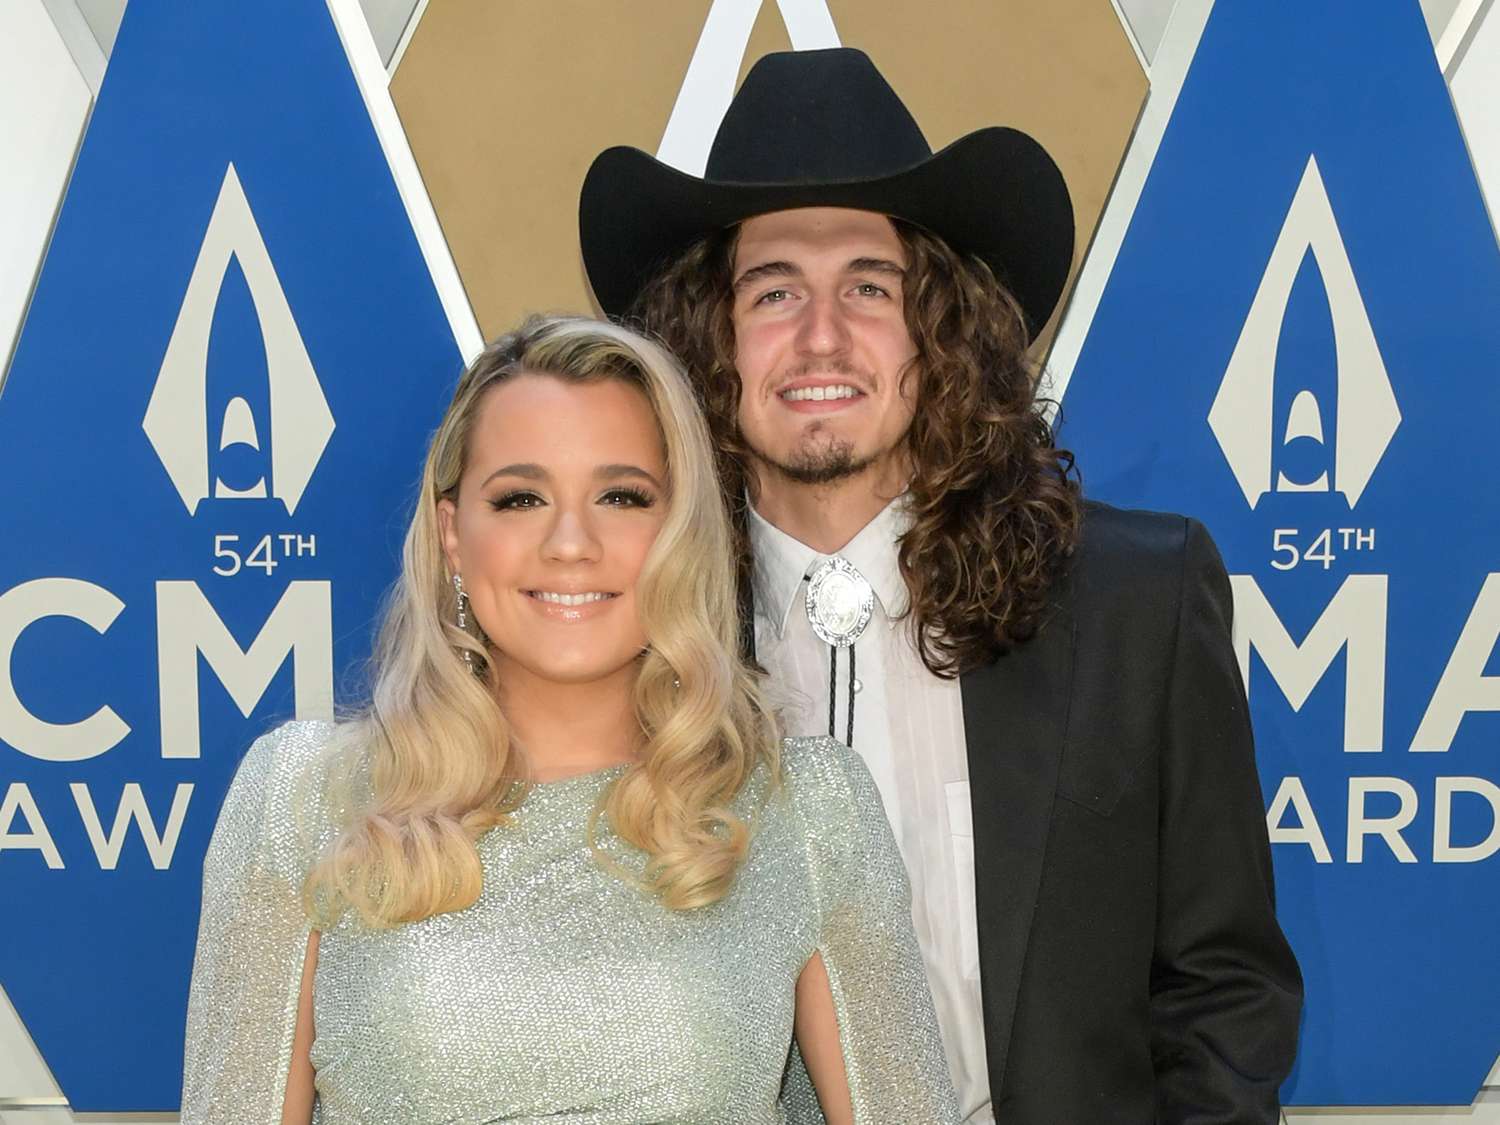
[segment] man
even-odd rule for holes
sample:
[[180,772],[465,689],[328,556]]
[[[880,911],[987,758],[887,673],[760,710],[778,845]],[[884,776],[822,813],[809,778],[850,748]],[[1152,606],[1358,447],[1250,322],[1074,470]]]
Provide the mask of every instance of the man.
[[583,185],[580,218],[585,267],[604,310],[639,316],[680,354],[700,389],[746,546],[746,620],[757,657],[786,692],[788,733],[845,737],[870,762],[912,878],[914,915],[965,1121],[1074,1125],[1098,1122],[1273,1122],[1295,1051],[1301,987],[1297,966],[1274,917],[1271,865],[1245,701],[1231,642],[1229,582],[1207,533],[1193,520],[1086,505],[1039,409],[1025,347],[1055,307],[1072,260],[1072,209],[1059,170],[1035,141],[1011,129],[981,129],[933,156],[914,121],[864,54],[839,50],[769,55],[755,65],[724,119],[701,181],[623,147],[601,154]]

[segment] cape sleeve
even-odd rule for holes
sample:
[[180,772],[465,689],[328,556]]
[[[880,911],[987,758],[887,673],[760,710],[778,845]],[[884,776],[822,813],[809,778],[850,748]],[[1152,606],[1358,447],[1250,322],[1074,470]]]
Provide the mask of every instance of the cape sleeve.
[[290,723],[256,741],[243,760],[225,798],[205,859],[201,915],[187,1011],[182,1125],[239,1125],[280,1120],[310,925],[301,906],[300,889],[306,866],[306,837],[298,828],[298,784],[305,774],[300,767],[325,740],[328,724]]
[[[806,835],[812,881],[821,912],[817,948],[829,976],[856,1125],[944,1125],[958,1121],[958,1109],[911,915],[910,883],[876,787],[863,761],[843,744],[825,738],[788,741],[787,780]],[[783,1105],[789,1125],[818,1125],[824,1120],[810,1081],[794,1046],[783,1090]]]

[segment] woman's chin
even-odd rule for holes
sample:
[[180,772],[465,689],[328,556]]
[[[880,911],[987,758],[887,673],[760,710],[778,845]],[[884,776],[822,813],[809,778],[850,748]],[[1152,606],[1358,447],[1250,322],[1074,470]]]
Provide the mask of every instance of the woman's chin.
[[536,686],[581,686],[612,681],[624,674],[633,672],[638,666],[637,657],[641,644],[616,655],[603,658],[597,649],[574,653],[551,651],[544,657],[539,655],[531,659],[526,658],[503,660],[497,670],[503,681],[506,677],[507,664],[512,672],[521,672],[520,678],[533,681]]

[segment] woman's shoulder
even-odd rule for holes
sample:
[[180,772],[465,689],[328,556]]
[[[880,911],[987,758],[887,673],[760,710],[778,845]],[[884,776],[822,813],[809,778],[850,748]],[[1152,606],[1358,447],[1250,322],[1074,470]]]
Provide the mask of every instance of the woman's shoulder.
[[842,777],[853,763],[859,759],[847,745],[829,736],[817,735],[781,738],[780,749],[783,772],[790,777],[802,777],[810,779]]
[[793,816],[823,909],[833,909],[862,870],[892,871],[893,886],[903,886],[904,873],[879,792],[866,764],[857,752],[830,737],[785,738],[782,744],[783,778]]
[[288,720],[254,740],[242,760],[236,777],[252,777],[266,781],[300,774],[320,757],[330,744],[339,725],[329,719]]
[[[274,804],[279,796],[289,796],[304,788],[325,761],[339,727],[331,720],[292,720],[282,724],[255,740],[240,761],[225,802],[226,810],[232,803]],[[323,786],[313,781],[311,788],[319,791]]]
[[210,866],[216,859],[230,862],[277,853],[300,866],[301,854],[321,843],[329,824],[327,792],[328,753],[340,726],[328,720],[299,720],[286,722],[255,740],[240,762],[220,810],[209,858]]
[[879,805],[879,796],[867,766],[859,755],[845,744],[826,735],[783,738],[781,745],[782,774],[793,802],[804,814],[823,821],[836,814],[843,818],[862,815],[867,805]]

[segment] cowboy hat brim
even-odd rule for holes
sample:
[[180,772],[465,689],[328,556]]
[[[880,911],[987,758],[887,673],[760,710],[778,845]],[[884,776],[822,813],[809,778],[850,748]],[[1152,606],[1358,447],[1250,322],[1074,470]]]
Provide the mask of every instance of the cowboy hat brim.
[[968,134],[914,166],[878,178],[830,183],[734,183],[695,178],[627,145],[610,148],[596,158],[585,177],[580,198],[580,239],[584,266],[600,307],[611,316],[625,315],[646,283],[702,236],[759,214],[802,207],[831,206],[874,211],[909,221],[937,235],[956,250],[980,257],[1016,298],[1034,335],[1055,309],[1072,265],[1074,221],[1071,199],[1060,171],[1045,150],[1027,134],[1006,127],[990,127]]

